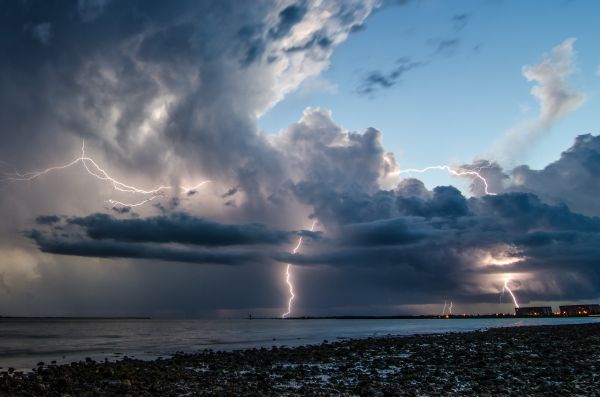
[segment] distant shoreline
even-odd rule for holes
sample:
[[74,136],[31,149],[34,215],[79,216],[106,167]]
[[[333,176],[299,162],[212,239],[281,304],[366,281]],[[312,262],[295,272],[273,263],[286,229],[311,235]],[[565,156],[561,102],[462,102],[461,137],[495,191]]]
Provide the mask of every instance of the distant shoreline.
[[[457,315],[403,315],[381,316],[352,315],[342,316],[308,316],[288,317],[284,318],[280,317],[253,317],[225,318],[222,320],[322,320],[405,320],[428,319],[438,319],[442,320],[453,319],[498,319],[531,318],[573,318],[600,317],[600,315],[584,315],[576,316],[554,315],[540,315],[536,316],[505,314],[498,314]],[[81,320],[173,320],[169,318],[157,318],[141,316],[114,317],[108,316],[104,317],[90,316],[0,316],[0,320]],[[208,320],[206,319],[189,319],[192,320]]]
[[599,315],[585,315],[577,316],[555,315],[539,315],[535,316],[531,315],[495,314],[483,314],[481,315],[408,315],[386,316],[324,316],[320,317],[306,316],[279,318],[281,317],[253,317],[250,319],[270,319],[293,320],[325,320],[329,319],[340,320],[382,320],[405,319],[439,319],[443,320],[448,319],[497,319],[532,318],[571,318],[594,317],[600,317]]
[[69,316],[35,316],[31,317],[27,316],[0,316],[0,320],[8,319],[9,320],[149,320],[153,317],[109,317],[79,316],[75,317]]

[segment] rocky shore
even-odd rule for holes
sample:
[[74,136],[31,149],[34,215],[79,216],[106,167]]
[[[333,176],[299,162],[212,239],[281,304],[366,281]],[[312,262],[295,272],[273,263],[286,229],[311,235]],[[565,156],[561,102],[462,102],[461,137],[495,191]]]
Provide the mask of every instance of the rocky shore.
[[118,362],[95,362],[91,360],[60,366],[40,364],[33,372],[24,373],[8,370],[0,374],[0,395],[15,396],[56,396],[137,395],[176,396],[219,395],[270,396],[306,395],[333,396],[394,396],[465,395],[488,396],[529,395],[552,396],[600,396],[600,324],[498,328],[477,332],[401,337],[387,337],[331,342],[324,341],[321,345],[289,348],[256,349],[228,352],[203,351],[195,354],[177,354],[170,358],[151,361],[143,361],[126,358]]

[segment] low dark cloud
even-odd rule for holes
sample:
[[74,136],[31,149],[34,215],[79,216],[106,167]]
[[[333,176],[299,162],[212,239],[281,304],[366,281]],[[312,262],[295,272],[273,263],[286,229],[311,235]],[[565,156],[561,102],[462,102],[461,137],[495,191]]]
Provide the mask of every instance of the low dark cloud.
[[[127,243],[171,243],[215,247],[223,246],[268,244],[273,245],[290,243],[291,239],[297,233],[285,231],[272,230],[261,224],[224,224],[195,217],[185,213],[173,213],[166,215],[146,218],[120,219],[102,213],[98,213],[84,217],[67,218],[64,225],[57,225],[63,228],[73,227],[75,235],[83,234],[92,240],[112,240]],[[45,223],[57,228],[55,217],[51,216],[39,217],[45,220],[53,220]]]
[[37,244],[40,251],[54,254],[85,257],[149,259],[173,262],[181,262],[211,265],[241,265],[267,261],[269,259],[264,254],[257,251],[239,250],[228,250],[202,249],[186,247],[178,247],[132,242],[125,242],[109,239],[104,240],[52,237],[35,230],[26,234]]
[[[118,219],[106,214],[99,213],[83,217],[73,217],[64,219],[52,216],[40,217],[38,224],[47,226],[47,229],[34,229],[25,234],[34,241],[42,252],[64,255],[88,257],[150,259],[165,261],[220,265],[239,265],[270,262],[269,256],[282,245],[291,243],[291,238],[303,235],[315,239],[316,234],[308,232],[290,232],[271,229],[261,224],[224,224],[181,213],[146,218]],[[265,246],[275,247],[269,249]]]
[[40,216],[36,218],[35,222],[40,225],[49,225],[60,222],[61,221],[61,217],[53,215],[49,215],[45,216]]

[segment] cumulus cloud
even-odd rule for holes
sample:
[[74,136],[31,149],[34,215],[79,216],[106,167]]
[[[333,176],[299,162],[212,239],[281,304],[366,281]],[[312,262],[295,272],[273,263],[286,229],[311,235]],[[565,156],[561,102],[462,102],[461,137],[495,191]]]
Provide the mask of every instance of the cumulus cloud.
[[586,96],[572,87],[568,81],[568,77],[575,71],[575,55],[574,48],[575,38],[569,38],[552,49],[550,54],[545,55],[540,63],[535,65],[527,65],[522,68],[523,75],[528,81],[537,83],[531,90],[531,94],[538,100],[540,107],[540,112],[535,120],[528,121],[510,130],[503,139],[496,146],[495,150],[502,159],[507,158],[511,159],[523,153],[532,144],[560,120],[576,110],[585,102]]
[[510,173],[511,179],[505,188],[510,191],[525,191],[534,193],[548,202],[558,204],[565,204],[574,211],[591,216],[600,216],[600,204],[597,199],[597,193],[600,189],[600,181],[598,177],[600,170],[600,137],[588,134],[577,136],[574,145],[562,153],[559,159],[549,164],[540,170],[535,170],[526,165],[521,165],[513,169]]
[[569,85],[566,78],[573,73],[574,65],[574,54],[573,45],[576,39],[570,38],[559,45],[553,48],[550,55],[545,56],[541,63],[533,66],[525,66],[523,69],[523,74],[528,81],[534,81],[539,84],[532,88],[531,93],[540,101],[540,122],[545,126],[575,110],[582,104],[585,99],[584,95],[573,90]]

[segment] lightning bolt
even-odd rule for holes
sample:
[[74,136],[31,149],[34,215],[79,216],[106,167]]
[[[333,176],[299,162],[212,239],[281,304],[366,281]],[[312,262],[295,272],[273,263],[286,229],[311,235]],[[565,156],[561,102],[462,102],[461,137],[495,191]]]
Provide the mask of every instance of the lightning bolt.
[[505,280],[503,288],[503,292],[506,291],[510,294],[512,298],[516,308],[518,308],[520,307],[516,298],[516,297],[513,292],[508,285],[511,280],[509,278],[505,278]]
[[[288,307],[286,312],[282,314],[282,318],[286,318],[291,314],[293,301],[295,298],[294,288],[293,284],[291,280],[291,266],[292,266],[289,262],[286,266],[286,282],[288,286],[289,292]],[[297,243],[295,247],[292,251],[292,254],[296,254],[300,249],[302,245],[303,240],[303,236],[300,236]],[[317,222],[315,219],[312,224],[310,231],[313,232]]]
[[452,314],[453,302],[451,301],[449,306],[448,307],[447,302],[445,299],[443,309],[441,314],[441,318],[446,316],[447,319],[446,312],[447,306],[448,308],[448,316],[451,316]]
[[100,180],[109,182],[115,191],[150,196],[138,202],[129,203],[111,199],[107,201],[114,207],[136,207],[161,197],[164,197],[164,191],[177,190],[185,194],[195,190],[205,184],[212,181],[206,180],[190,187],[178,185],[174,186],[167,186],[163,185],[150,189],[145,189],[133,186],[114,178],[93,159],[85,154],[85,141],[83,141],[80,156],[63,165],[50,167],[40,171],[30,172],[21,174],[17,172],[3,180],[14,182],[17,181],[31,181],[55,171],[67,169],[80,163],[88,174]]
[[397,175],[412,173],[425,173],[432,170],[442,170],[446,171],[452,175],[457,176],[470,176],[475,179],[479,179],[484,185],[484,190],[486,195],[496,195],[496,193],[491,192],[487,181],[478,171],[472,170],[458,170],[454,169],[447,165],[438,165],[434,166],[431,166],[420,169],[413,168],[396,171]]

